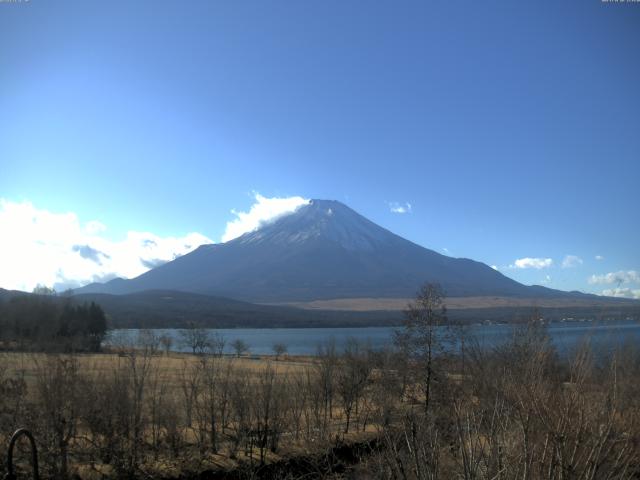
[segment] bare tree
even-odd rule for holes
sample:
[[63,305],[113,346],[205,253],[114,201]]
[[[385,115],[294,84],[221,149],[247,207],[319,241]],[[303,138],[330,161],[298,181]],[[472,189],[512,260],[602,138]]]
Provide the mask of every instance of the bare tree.
[[159,338],[159,342],[163,348],[165,352],[167,356],[171,350],[171,348],[173,345],[173,338],[169,335],[164,334],[166,335],[161,335]]
[[338,357],[336,351],[335,339],[331,338],[326,344],[318,346],[316,360],[316,365],[319,383],[320,393],[323,406],[323,421],[322,430],[326,431],[329,419],[333,417],[333,404],[335,388],[335,372],[338,361]]
[[342,355],[339,367],[337,370],[337,390],[342,403],[345,416],[345,427],[344,432],[348,434],[353,410],[357,411],[359,401],[368,382],[371,371],[371,365],[366,350],[362,349],[356,339],[348,339],[344,354]]
[[145,408],[149,418],[149,424],[147,429],[151,440],[151,447],[155,458],[158,458],[161,439],[163,432],[163,418],[166,409],[165,405],[169,392],[169,386],[166,381],[166,377],[161,373],[165,370],[162,358],[157,358],[150,373],[146,388],[147,392],[145,396]]
[[375,409],[374,415],[378,424],[385,428],[390,426],[392,420],[392,416],[395,411],[397,406],[402,400],[405,377],[397,368],[396,357],[395,352],[388,349],[377,352],[375,365],[374,365],[377,375],[371,389],[370,396]]
[[202,356],[197,365],[201,379],[201,392],[197,397],[198,415],[201,428],[208,438],[211,451],[217,454],[219,446],[219,433],[225,422],[227,412],[229,383],[232,373],[232,364],[221,359],[216,355]]
[[249,351],[249,347],[247,343],[241,339],[235,339],[231,344],[231,346],[235,352],[237,357],[239,357],[245,353]]
[[289,417],[289,422],[294,431],[295,440],[299,439],[300,432],[302,431],[302,421],[305,413],[310,408],[308,399],[309,393],[305,377],[306,373],[294,373],[288,374],[285,380],[289,399],[288,408],[285,410]]
[[[232,431],[232,442],[230,446],[230,457],[235,459],[240,445],[246,443],[249,437],[252,422],[251,413],[251,400],[252,396],[251,387],[251,380],[248,372],[243,369],[237,369],[230,385],[230,399],[231,419],[230,423]],[[246,447],[245,451],[249,450]]]
[[145,352],[150,355],[155,355],[159,348],[160,344],[160,337],[157,336],[153,330],[147,329],[141,329],[138,333],[136,341],[136,347],[143,350]]
[[209,331],[206,329],[197,327],[192,324],[188,328],[180,330],[181,343],[185,347],[190,349],[194,355],[201,355],[211,348],[212,340]]
[[132,414],[132,402],[130,372],[126,365],[118,358],[114,365],[107,374],[103,375],[98,373],[86,376],[82,388],[82,422],[88,439],[97,452],[95,456],[101,461],[112,465],[116,472],[124,476],[130,473],[127,466]]
[[155,368],[152,357],[154,350],[148,349],[139,353],[133,349],[127,358],[127,364],[129,371],[132,413],[131,424],[132,424],[128,468],[129,472],[135,472],[138,467],[145,428],[146,419],[144,415],[145,399],[147,392],[147,384]]
[[446,311],[443,291],[439,285],[427,283],[423,286],[418,293],[414,302],[410,303],[406,311],[402,330],[397,332],[395,340],[396,344],[409,355],[417,367],[417,381],[421,386],[424,399],[424,412],[428,412],[432,394],[432,385],[434,378],[434,357],[442,348],[441,338],[438,337],[438,327],[446,321]]
[[276,361],[280,359],[278,358],[283,355],[287,352],[287,345],[283,343],[275,343],[272,347],[273,352],[276,356]]
[[193,417],[194,405],[197,399],[198,393],[200,389],[202,379],[201,376],[202,371],[199,365],[184,358],[180,371],[179,378],[179,385],[183,400],[182,404],[184,408],[185,416],[185,422],[187,427],[191,427],[193,423]]
[[40,400],[40,412],[42,416],[44,431],[44,438],[49,438],[51,448],[54,460],[49,463],[53,465],[53,473],[56,478],[66,479],[69,475],[69,447],[76,434],[79,415],[79,371],[77,359],[71,356],[48,356],[42,361],[36,360],[37,370],[37,387]]
[[253,397],[253,408],[255,421],[252,433],[255,438],[259,451],[261,464],[265,462],[265,457],[266,449],[270,448],[274,453],[277,449],[281,432],[283,420],[285,416],[285,409],[283,408],[284,394],[283,383],[278,377],[274,368],[269,364],[258,374]]
[[219,357],[223,355],[226,344],[225,338],[217,332],[210,336],[209,347],[210,352],[214,355]]

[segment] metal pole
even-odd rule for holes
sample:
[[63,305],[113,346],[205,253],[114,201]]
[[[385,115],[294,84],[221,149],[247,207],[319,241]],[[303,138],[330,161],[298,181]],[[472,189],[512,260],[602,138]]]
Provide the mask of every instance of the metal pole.
[[13,449],[19,437],[23,435],[27,437],[30,443],[31,451],[31,464],[33,471],[33,480],[39,480],[37,449],[33,435],[27,429],[21,428],[16,431],[12,436],[9,443],[7,458],[7,473],[4,478],[4,480],[16,480],[13,464]]

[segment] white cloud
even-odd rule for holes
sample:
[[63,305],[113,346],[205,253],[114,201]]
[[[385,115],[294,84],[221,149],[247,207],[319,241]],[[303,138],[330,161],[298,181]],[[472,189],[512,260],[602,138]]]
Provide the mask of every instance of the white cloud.
[[571,268],[576,267],[583,264],[583,260],[579,257],[575,255],[566,255],[563,260],[562,263],[562,268],[566,269],[567,268]]
[[550,258],[538,258],[524,257],[526,258],[517,259],[511,267],[512,268],[526,269],[528,268],[541,269],[551,267],[553,264],[553,260]]
[[498,266],[494,265],[491,265],[491,268],[497,271],[499,270]]
[[552,282],[552,278],[550,275],[546,275],[544,279],[540,281],[541,286],[542,285],[546,285],[551,283]]
[[640,282],[640,274],[636,271],[631,270],[627,271],[610,272],[606,274],[600,275],[591,275],[588,279],[588,284],[616,284],[633,283]]
[[94,220],[86,223],[84,227],[85,232],[90,235],[94,235],[105,231],[107,228],[105,225],[100,222]]
[[412,210],[412,205],[408,202],[403,203],[395,202],[389,202],[388,204],[390,211],[390,212],[400,214],[410,213]]
[[291,213],[301,206],[308,204],[310,200],[298,196],[282,198],[267,198],[255,192],[254,196],[255,202],[250,208],[248,212],[239,212],[232,209],[232,213],[237,217],[234,220],[227,222],[225,231],[222,237],[222,241],[226,242],[240,236],[245,233],[253,231],[265,224],[276,219],[281,216],[286,214]]
[[190,233],[181,237],[161,237],[148,232],[129,231],[123,240],[117,241],[109,240],[102,234],[108,227],[97,221],[81,222],[75,213],[57,213],[37,208],[28,202],[17,203],[0,199],[0,288],[31,291],[38,283],[54,287],[59,290],[76,287],[95,281],[103,281],[117,276],[131,278],[141,274],[155,266],[187,253],[202,244],[213,242],[199,233]]
[[640,299],[640,289],[620,288],[616,288],[612,289],[606,289],[602,291],[602,295],[614,297]]
[[600,255],[596,255],[594,258],[596,259],[594,260],[600,261],[604,260],[604,257]]

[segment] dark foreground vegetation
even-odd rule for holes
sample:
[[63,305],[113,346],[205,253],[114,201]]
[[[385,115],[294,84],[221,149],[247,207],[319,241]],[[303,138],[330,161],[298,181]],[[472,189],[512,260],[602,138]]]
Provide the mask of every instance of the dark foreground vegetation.
[[[144,331],[135,345],[122,345],[112,353],[4,353],[0,358],[0,440],[4,445],[13,429],[25,426],[33,431],[40,449],[41,474],[45,478],[329,478],[418,479],[628,479],[640,477],[640,351],[630,345],[615,352],[594,352],[588,342],[567,357],[558,357],[536,315],[498,348],[482,349],[468,336],[464,327],[450,326],[451,339],[435,335],[435,329],[446,320],[438,287],[426,286],[408,312],[394,349],[376,352],[352,340],[342,353],[331,344],[320,346],[316,357],[253,360],[242,356],[224,357],[218,342],[194,355],[169,355],[160,348],[161,340]],[[25,471],[28,455],[24,450],[17,455]],[[449,349],[454,340],[462,349]]]
[[[95,303],[103,309],[107,317],[109,328],[113,329],[128,328],[142,329],[163,328],[186,328],[193,323],[203,328],[265,328],[358,327],[400,325],[402,318],[402,311],[350,311],[328,310],[306,310],[285,306],[255,304],[227,298],[183,292],[155,290],[123,295],[95,294],[75,294],[70,290],[59,296],[44,287],[39,296],[45,296],[55,302],[72,302],[79,305]],[[9,303],[18,298],[28,302],[25,298],[35,296],[30,293],[0,289],[0,308],[3,303]]]
[[56,297],[54,291],[39,286],[32,295],[17,295],[0,302],[0,347],[4,350],[66,352],[99,351],[107,329],[107,320],[102,308],[94,302],[79,303],[68,297]]

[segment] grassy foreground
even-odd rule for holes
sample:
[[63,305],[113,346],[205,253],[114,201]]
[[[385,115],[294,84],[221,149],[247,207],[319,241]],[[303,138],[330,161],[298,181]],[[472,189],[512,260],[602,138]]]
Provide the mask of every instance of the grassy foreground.
[[[532,323],[494,349],[481,349],[459,331],[464,348],[454,355],[427,334],[420,350],[371,351],[353,341],[340,353],[326,344],[315,357],[253,359],[211,355],[166,354],[145,346],[113,353],[68,355],[12,353],[0,354],[0,433],[3,444],[15,428],[25,426],[34,432],[41,454],[43,478],[194,478],[203,471],[235,470],[235,478],[255,478],[261,465],[301,456],[312,473],[280,472],[278,478],[325,478],[329,473],[318,459],[330,447],[376,438],[376,448],[367,452],[348,478],[401,479],[631,479],[640,477],[640,354],[634,345],[606,354],[595,354],[587,343],[567,358],[558,358],[543,329]],[[25,469],[26,450],[17,455]]]
[[[331,375],[338,358],[333,351],[326,354],[324,368],[315,357],[245,357],[167,353],[137,348],[122,352],[85,354],[0,353],[0,440],[4,445],[14,429],[25,426],[34,432],[41,453],[41,470],[45,477],[57,478],[74,475],[84,479],[154,476],[171,477],[213,469],[234,469],[241,465],[258,465],[294,456],[316,453],[340,440],[350,442],[369,437],[375,429],[371,421],[372,407],[358,397],[358,414],[350,414],[349,427],[333,383],[321,385],[322,375]],[[26,451],[17,457],[26,462]]]

